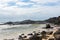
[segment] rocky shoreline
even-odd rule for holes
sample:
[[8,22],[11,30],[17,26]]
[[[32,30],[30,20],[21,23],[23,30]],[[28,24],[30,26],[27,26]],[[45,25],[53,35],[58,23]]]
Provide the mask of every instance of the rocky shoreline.
[[[31,33],[26,34],[28,35],[23,34],[19,35],[19,36],[17,40],[60,40],[60,28],[58,28],[58,29],[54,27],[55,29],[51,31],[46,32],[48,31],[41,31],[43,32],[37,31],[39,32],[34,31]],[[14,39],[2,39],[5,40],[16,40]],[[47,29],[51,27],[49,25],[45,27],[47,28]]]

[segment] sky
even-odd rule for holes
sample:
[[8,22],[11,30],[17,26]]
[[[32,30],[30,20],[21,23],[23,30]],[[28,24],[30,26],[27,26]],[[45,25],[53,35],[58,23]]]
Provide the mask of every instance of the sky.
[[14,21],[20,21],[29,19],[34,20],[44,20],[49,18],[52,17],[60,16],[60,0],[0,0],[0,22]]

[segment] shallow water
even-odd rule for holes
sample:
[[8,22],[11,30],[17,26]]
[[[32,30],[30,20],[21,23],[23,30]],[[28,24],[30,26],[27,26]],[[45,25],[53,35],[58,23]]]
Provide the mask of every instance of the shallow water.
[[47,30],[45,29],[41,29],[46,26],[44,25],[46,24],[30,24],[26,25],[1,25],[0,28],[0,40],[2,40],[8,38],[13,38],[17,40],[18,36],[19,35],[23,33],[25,34],[32,33],[30,32],[41,30],[39,31]]

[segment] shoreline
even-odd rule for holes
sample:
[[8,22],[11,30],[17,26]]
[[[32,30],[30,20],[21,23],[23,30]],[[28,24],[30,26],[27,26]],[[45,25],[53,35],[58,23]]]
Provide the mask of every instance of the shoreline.
[[[23,39],[25,40],[29,39],[29,38],[28,34],[33,36],[30,37],[34,36],[32,34],[35,34],[36,37],[36,34],[41,36],[38,37],[42,36],[38,33],[40,33],[40,30],[39,32],[33,31],[31,34],[31,32],[26,34],[25,35],[24,33],[17,36],[24,36],[28,37]],[[46,40],[50,38],[54,38],[53,34],[54,36],[54,33],[58,30],[55,29],[52,34],[49,35],[48,33],[50,32],[47,32],[46,36],[49,36]],[[18,37],[17,39],[13,38],[11,39],[18,40]],[[10,40],[8,37],[6,40]],[[45,38],[41,39],[43,40],[44,39],[45,40]],[[46,31],[45,30],[45,32],[46,32]],[[52,31],[51,30],[51,32],[52,32]]]
[[[15,32],[15,34],[12,34],[12,33],[9,35],[5,35],[6,37],[4,39],[10,39],[11,38],[12,39],[13,38],[17,40],[19,35],[21,34],[25,34],[26,35],[33,32],[33,31],[40,32],[45,31],[44,29],[40,29],[40,27],[36,28],[32,30],[26,31],[26,30],[22,32],[24,33],[19,32]],[[4,35],[3,35],[1,40],[3,40],[3,37]],[[55,27],[54,31],[56,29]],[[49,31],[48,28],[47,30]],[[35,26],[35,25],[34,24],[34,26]],[[42,30],[43,31],[41,31],[41,30]]]

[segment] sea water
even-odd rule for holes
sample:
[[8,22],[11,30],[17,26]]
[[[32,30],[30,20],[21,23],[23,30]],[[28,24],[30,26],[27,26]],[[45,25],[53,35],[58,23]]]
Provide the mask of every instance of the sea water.
[[45,24],[25,24],[23,25],[0,25],[0,40],[6,39],[10,39],[15,38],[13,39],[17,40],[19,35],[24,33],[25,34],[32,33],[30,32],[36,31],[40,31],[38,30],[43,31],[45,29],[41,29],[47,25]]

